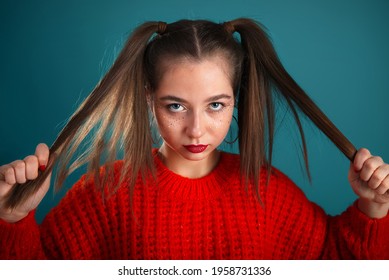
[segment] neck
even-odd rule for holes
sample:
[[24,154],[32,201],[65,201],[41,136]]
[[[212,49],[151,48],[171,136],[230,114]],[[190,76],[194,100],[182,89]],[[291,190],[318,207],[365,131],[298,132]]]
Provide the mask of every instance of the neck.
[[219,151],[215,150],[207,157],[201,160],[195,161],[186,159],[172,150],[164,144],[159,148],[158,155],[161,160],[168,169],[177,174],[184,177],[191,178],[199,178],[203,177],[207,175],[215,168],[219,161],[220,155]]

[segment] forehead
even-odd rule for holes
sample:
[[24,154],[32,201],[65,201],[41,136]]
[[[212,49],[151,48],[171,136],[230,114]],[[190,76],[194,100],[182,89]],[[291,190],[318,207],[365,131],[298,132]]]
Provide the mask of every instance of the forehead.
[[229,68],[223,59],[213,57],[209,59],[204,59],[200,61],[182,60],[168,63],[162,74],[155,93],[160,97],[164,95],[191,96],[204,97],[223,93],[226,94],[233,94],[231,79],[229,73]]
[[232,86],[233,68],[228,61],[224,56],[220,55],[215,55],[200,59],[184,58],[180,58],[164,59],[160,64],[160,74],[158,80],[158,85],[163,81],[165,81],[173,76],[178,76],[193,75],[192,78],[203,76],[204,79],[212,76],[220,78],[224,77]]

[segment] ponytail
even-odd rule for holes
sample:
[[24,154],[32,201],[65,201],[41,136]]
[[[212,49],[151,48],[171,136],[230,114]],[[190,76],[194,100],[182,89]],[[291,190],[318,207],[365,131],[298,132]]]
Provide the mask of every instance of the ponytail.
[[[153,160],[151,152],[152,143],[145,90],[146,82],[143,67],[143,57],[147,44],[154,33],[160,31],[161,25],[157,22],[147,22],[137,28],[127,42],[111,68],[96,87],[72,116],[53,144],[50,149],[50,158],[46,170],[35,179],[23,184],[17,184],[10,190],[4,206],[12,209],[26,201],[28,197],[36,193],[55,165],[58,164],[57,179],[55,185],[56,190],[60,188],[69,174],[79,167],[89,162],[88,167],[88,174],[94,174],[95,183],[101,188],[105,185],[108,177],[112,176],[113,169],[112,164],[117,154],[118,142],[123,150],[124,165],[119,183],[115,187],[119,186],[130,168],[133,176],[129,176],[129,184],[132,191],[137,178],[136,174],[141,173],[143,180],[153,169]],[[107,155],[104,159],[107,163],[107,168],[102,181],[99,174],[100,164],[103,155]],[[88,148],[68,167],[78,148],[83,143]],[[95,136],[92,140],[87,140],[92,130]]]
[[[274,122],[275,118],[272,91],[277,90],[285,100],[290,108],[298,127],[302,139],[303,153],[307,173],[310,178],[306,143],[302,126],[297,110],[299,109],[340,149],[349,160],[353,160],[356,150],[350,141],[345,137],[284,69],[271,43],[261,25],[249,19],[241,18],[224,24],[227,31],[232,32],[236,31],[240,34],[242,47],[246,55],[243,65],[241,85],[239,92],[238,110],[239,144],[241,159],[241,169],[243,178],[251,178],[258,191],[259,167],[264,164],[270,171],[272,159],[274,132]],[[268,142],[267,156],[265,149],[265,142]],[[265,122],[267,127],[265,132]]]

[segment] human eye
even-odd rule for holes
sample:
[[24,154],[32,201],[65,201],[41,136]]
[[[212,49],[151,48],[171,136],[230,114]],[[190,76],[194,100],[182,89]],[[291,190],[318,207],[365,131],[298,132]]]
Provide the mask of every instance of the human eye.
[[212,111],[219,111],[223,109],[224,108],[224,104],[219,102],[214,102],[209,105],[209,106]]
[[172,112],[180,112],[184,110],[184,108],[181,104],[175,103],[167,105],[167,108]]

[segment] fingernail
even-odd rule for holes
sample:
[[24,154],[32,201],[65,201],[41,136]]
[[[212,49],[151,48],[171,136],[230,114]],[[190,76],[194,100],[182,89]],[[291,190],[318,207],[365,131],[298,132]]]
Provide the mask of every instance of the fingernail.
[[39,168],[40,171],[44,172],[46,168],[46,165],[40,165]]

